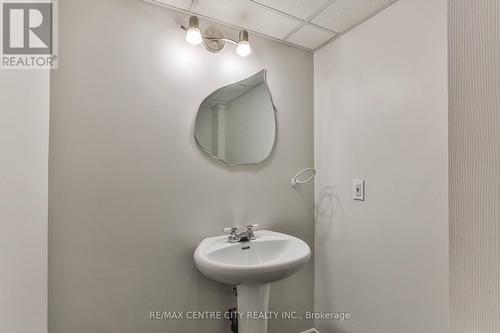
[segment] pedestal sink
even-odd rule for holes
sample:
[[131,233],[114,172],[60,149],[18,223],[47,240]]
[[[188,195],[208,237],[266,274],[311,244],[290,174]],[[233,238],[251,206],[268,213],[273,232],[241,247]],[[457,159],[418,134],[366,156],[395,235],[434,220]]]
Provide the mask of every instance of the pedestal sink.
[[295,237],[280,233],[263,230],[255,232],[256,239],[247,242],[229,243],[227,236],[210,237],[203,240],[196,249],[194,255],[195,264],[202,273],[215,280],[227,284],[237,286],[237,294],[238,312],[243,315],[239,319],[239,333],[267,333],[267,320],[251,319],[246,315],[250,312],[264,313],[268,311],[268,304],[270,288],[270,283],[286,278],[298,271],[310,259],[311,253],[309,246],[303,241]]

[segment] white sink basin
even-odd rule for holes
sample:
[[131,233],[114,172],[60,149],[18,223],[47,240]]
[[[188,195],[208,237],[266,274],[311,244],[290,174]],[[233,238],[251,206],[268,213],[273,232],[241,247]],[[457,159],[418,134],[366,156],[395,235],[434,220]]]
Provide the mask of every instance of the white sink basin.
[[256,320],[244,316],[250,313],[264,313],[268,311],[268,304],[270,289],[270,283],[288,277],[296,272],[307,263],[311,256],[311,250],[305,242],[295,237],[280,233],[264,230],[255,232],[256,239],[248,242],[228,243],[228,236],[221,236],[206,238],[197,247],[194,254],[195,264],[200,271],[207,276],[217,281],[232,285],[237,285],[237,302],[240,315],[238,323],[240,333],[267,333],[267,327],[266,319]]
[[269,283],[283,279],[295,273],[310,259],[311,253],[309,246],[302,240],[285,234],[264,230],[255,232],[256,239],[249,242],[229,243],[226,236],[221,236],[206,238],[198,246],[194,254],[194,258],[197,268],[205,275],[217,281],[232,285],[258,283]]

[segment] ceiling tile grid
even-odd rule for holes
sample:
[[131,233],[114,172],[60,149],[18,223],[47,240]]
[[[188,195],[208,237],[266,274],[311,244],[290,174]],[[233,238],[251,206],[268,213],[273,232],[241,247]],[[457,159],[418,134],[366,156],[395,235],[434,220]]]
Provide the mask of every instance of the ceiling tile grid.
[[153,0],[150,2],[154,3],[163,4],[177,8],[185,10],[189,10],[192,2],[192,0]]
[[398,0],[144,0],[150,2],[164,5],[171,8],[198,15],[210,19],[246,29],[252,32],[275,39],[307,49],[314,50],[344,33],[397,1]]
[[306,20],[317,11],[330,2],[327,0],[250,0],[253,2],[284,13],[302,20]]
[[279,39],[283,39],[287,34],[297,26],[300,22],[284,15],[280,15],[270,10],[256,4],[249,0],[198,0],[197,4],[190,10],[195,13],[213,18],[220,21],[229,23],[240,27]]
[[287,39],[288,42],[306,47],[313,50],[320,46],[331,39],[337,35],[332,32],[326,32],[325,30],[321,30],[309,24],[306,24]]
[[339,33],[341,33],[353,27],[359,23],[365,20],[382,9],[395,2],[395,0],[335,0],[325,9],[314,18],[313,18],[311,22]]

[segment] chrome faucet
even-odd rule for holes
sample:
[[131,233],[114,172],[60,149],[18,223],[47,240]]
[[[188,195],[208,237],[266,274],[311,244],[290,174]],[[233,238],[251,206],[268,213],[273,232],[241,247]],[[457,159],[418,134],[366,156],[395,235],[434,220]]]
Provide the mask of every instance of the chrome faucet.
[[222,229],[225,233],[229,233],[228,238],[228,242],[230,243],[245,242],[253,240],[257,239],[256,238],[254,232],[254,228],[258,228],[260,226],[257,224],[247,225],[245,231],[239,233],[237,232],[238,228],[236,227],[230,227]]

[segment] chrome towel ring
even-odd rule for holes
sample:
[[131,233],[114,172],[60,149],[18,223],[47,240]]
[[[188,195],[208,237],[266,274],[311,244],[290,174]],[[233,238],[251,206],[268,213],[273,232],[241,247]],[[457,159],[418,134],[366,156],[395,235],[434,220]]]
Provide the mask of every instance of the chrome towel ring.
[[[316,174],[316,170],[313,168],[307,168],[299,172],[292,178],[291,183],[292,187],[297,187],[297,185],[301,185],[306,183],[310,181],[314,178]],[[310,173],[310,176],[305,178],[306,179],[301,179],[301,176],[303,176],[308,173]]]

